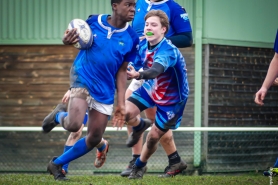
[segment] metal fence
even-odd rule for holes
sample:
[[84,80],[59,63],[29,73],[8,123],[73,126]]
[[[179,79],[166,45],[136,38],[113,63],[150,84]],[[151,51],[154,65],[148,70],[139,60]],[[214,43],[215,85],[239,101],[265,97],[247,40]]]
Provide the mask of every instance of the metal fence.
[[[267,166],[272,166],[278,155],[278,128],[256,127],[252,128],[248,127],[204,127],[200,128],[188,127],[183,127],[174,132],[174,137],[177,149],[182,159],[188,163],[187,173],[200,172],[228,172],[257,171],[264,170]],[[64,145],[70,132],[64,131],[60,126],[48,134],[44,134],[40,131],[41,127],[0,127],[0,172],[46,172],[46,167],[51,158],[62,154]],[[69,168],[70,174],[114,173],[120,173],[128,164],[132,157],[131,150],[124,145],[128,134],[124,131],[116,131],[112,128],[108,128],[103,137],[109,141],[110,147],[106,162],[102,168],[98,169],[94,167],[94,163],[96,150],[94,149],[89,153],[70,163]],[[148,172],[161,173],[168,164],[168,159],[166,154],[160,145],[158,149],[148,162]],[[200,161],[200,165],[196,167],[194,161]],[[201,141],[194,142],[199,134]],[[201,143],[201,146],[196,146],[196,143]],[[83,134],[85,136],[86,127]]]

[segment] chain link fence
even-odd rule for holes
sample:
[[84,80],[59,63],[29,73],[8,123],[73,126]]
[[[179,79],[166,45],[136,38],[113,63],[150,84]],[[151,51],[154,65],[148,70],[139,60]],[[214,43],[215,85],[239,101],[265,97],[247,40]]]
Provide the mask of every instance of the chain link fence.
[[[194,131],[174,131],[174,137],[178,152],[182,159],[187,162],[188,166],[186,173],[192,173],[197,171],[202,173],[229,172],[256,171],[264,170],[267,166],[272,166],[278,155],[278,131],[234,132],[223,131],[219,132],[212,131],[210,132],[201,132],[201,138],[200,146],[194,147]],[[47,165],[53,156],[58,156],[62,154],[65,142],[69,134],[67,131],[50,132],[49,134],[44,134],[40,132],[28,131],[0,131],[0,172],[46,172]],[[83,174],[106,173],[120,173],[128,164],[132,157],[131,148],[125,147],[125,142],[128,134],[124,131],[106,131],[103,137],[109,141],[110,146],[106,162],[102,168],[98,169],[94,167],[96,148],[89,153],[70,163],[69,168],[70,174],[76,175]],[[162,173],[168,164],[168,159],[166,154],[160,145],[157,150],[147,163],[149,173]],[[194,166],[194,158],[200,158],[200,164],[198,167]],[[85,131],[82,135],[85,136]]]

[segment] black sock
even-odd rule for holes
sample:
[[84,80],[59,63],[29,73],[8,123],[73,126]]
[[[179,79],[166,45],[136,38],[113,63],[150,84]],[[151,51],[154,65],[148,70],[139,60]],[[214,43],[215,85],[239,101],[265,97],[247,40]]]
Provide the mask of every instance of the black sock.
[[141,156],[137,154],[133,154],[132,157],[133,155],[133,159],[136,159]]
[[177,151],[175,151],[175,152],[169,155],[168,156],[169,161],[169,165],[171,165],[179,163],[181,160],[181,159]]

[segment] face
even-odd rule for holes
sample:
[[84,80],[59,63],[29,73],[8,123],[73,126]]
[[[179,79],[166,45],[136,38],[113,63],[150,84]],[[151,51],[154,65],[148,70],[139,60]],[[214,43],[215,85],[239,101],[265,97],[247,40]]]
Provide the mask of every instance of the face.
[[[166,28],[164,27],[162,27],[159,17],[155,16],[148,18],[145,23],[144,33],[146,37],[146,39],[151,43],[149,44],[154,45],[161,41],[162,37],[163,38],[166,31]],[[150,32],[154,34],[153,35],[149,35],[148,33]]]
[[114,12],[116,15],[120,19],[125,22],[129,22],[133,20],[135,13],[135,0],[122,0],[120,4],[115,3],[112,5],[113,7]]

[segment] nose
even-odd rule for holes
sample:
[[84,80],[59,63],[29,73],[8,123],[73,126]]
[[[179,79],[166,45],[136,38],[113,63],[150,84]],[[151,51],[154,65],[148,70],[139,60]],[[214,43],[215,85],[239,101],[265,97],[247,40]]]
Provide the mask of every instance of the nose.
[[131,7],[130,11],[135,12],[135,6],[136,5],[132,6]]

